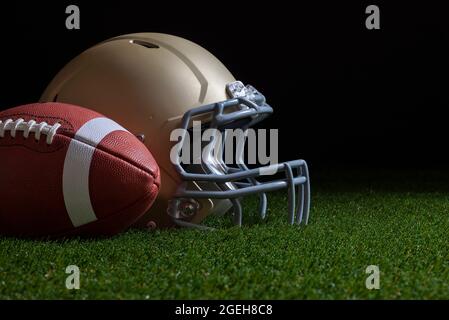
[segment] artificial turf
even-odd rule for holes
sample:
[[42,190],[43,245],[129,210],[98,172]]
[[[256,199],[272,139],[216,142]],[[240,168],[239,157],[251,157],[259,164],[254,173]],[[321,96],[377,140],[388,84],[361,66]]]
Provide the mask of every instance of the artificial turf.
[[[268,221],[254,223],[254,219],[242,228],[228,226],[219,219],[210,219],[209,224],[221,225],[217,231],[179,230],[148,232],[132,230],[110,239],[94,240],[73,239],[61,241],[38,241],[0,238],[0,299],[251,299],[359,299],[368,298],[391,299],[449,299],[449,192],[445,178],[437,173],[418,176],[412,172],[402,174],[374,172],[366,176],[359,173],[329,177],[324,172],[314,185],[310,224],[304,227],[286,225],[286,196],[283,192],[270,195]],[[65,286],[66,276],[65,270],[68,265],[77,265],[81,272],[81,289],[68,291]],[[379,290],[368,290],[365,286],[367,265],[378,265],[381,272]],[[252,198],[246,206],[247,212],[253,212],[257,206]]]

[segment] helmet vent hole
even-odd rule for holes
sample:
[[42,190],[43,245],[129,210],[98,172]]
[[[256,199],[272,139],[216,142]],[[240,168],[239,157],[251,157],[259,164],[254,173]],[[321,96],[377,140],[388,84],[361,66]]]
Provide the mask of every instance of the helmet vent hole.
[[140,40],[130,40],[130,43],[142,46],[148,48],[159,48],[159,46],[155,44],[148,42]]

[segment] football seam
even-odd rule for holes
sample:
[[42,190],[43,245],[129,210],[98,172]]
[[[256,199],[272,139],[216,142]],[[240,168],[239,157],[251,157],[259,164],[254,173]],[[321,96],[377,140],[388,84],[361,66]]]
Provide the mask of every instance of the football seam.
[[37,148],[33,148],[19,142],[20,143],[9,144],[11,145],[1,145],[0,143],[0,148],[13,147],[22,147],[26,149],[34,152],[46,154],[53,153],[60,151],[64,146],[62,145],[56,148],[52,148],[48,151],[38,150]]
[[[159,176],[159,170],[157,170],[157,173],[150,170],[146,170],[138,166],[134,163],[132,163],[115,155],[105,151],[99,148],[95,148],[95,149],[105,153],[112,156],[117,159],[132,166],[140,171],[149,175],[153,178],[153,184],[158,185],[156,186],[160,187],[160,183],[156,180]],[[22,147],[28,150],[39,153],[51,153],[56,152],[63,148],[63,146],[60,147],[54,150],[48,152],[36,150],[29,147],[23,144],[20,144],[16,143],[18,144],[4,145],[0,145],[0,148],[17,147]],[[75,140],[86,145],[91,146],[81,141],[77,140]],[[63,137],[71,139],[73,138],[71,138],[63,135]]]
[[65,135],[60,135],[62,136],[71,139],[69,140],[74,140],[88,146],[107,154],[123,162],[131,165],[135,168],[151,176],[154,180],[153,184],[158,184],[156,181],[159,174],[157,174],[151,170],[146,168],[143,166],[133,161],[133,162],[128,161],[128,159],[124,159],[121,157],[108,151],[107,149],[103,148],[98,145],[95,147],[85,142]]
[[[155,172],[145,168],[137,163],[128,161],[128,160],[118,156],[109,152],[104,148],[103,149],[100,145],[96,145],[95,149],[103,152],[114,157],[115,158],[120,160],[131,165],[136,168],[148,174],[153,177],[155,184],[158,184],[156,180],[159,175],[159,170]],[[13,144],[7,145],[0,145],[0,148],[15,147],[22,147],[26,149],[34,152],[43,153],[51,153],[56,152],[62,149],[65,145],[61,145],[60,147],[47,151],[37,150],[19,142]],[[82,141],[75,138],[65,134],[64,135],[65,131],[62,131],[56,134],[70,140],[74,140],[88,146],[94,147]]]
[[153,184],[157,185],[159,188],[159,184],[157,181],[159,174],[157,174],[149,169],[146,170],[141,166],[135,163],[129,161],[109,152],[98,147],[94,147],[89,144],[88,144],[83,141],[76,139],[63,135],[60,136],[70,139],[68,140],[74,140],[97,150],[113,157],[124,163],[128,164],[139,170],[139,171],[144,173],[147,174],[153,178]]

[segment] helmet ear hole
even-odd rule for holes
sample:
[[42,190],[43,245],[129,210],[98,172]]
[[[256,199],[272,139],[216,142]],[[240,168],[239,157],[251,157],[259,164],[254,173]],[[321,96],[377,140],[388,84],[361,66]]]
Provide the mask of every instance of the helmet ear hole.
[[146,41],[138,40],[130,40],[130,43],[133,44],[139,45],[148,48],[159,48],[159,46],[155,44]]

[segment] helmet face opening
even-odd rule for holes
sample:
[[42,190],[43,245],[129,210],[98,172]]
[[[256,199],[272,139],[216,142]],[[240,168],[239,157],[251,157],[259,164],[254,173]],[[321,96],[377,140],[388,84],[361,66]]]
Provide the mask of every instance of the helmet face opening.
[[[87,50],[74,59],[59,72],[42,95],[41,101],[58,101],[81,105],[99,112],[111,118],[136,135],[141,136],[143,141],[153,154],[161,170],[161,190],[155,203],[139,225],[146,225],[150,220],[160,227],[178,225],[205,228],[199,224],[208,215],[230,213],[235,224],[241,225],[243,219],[241,199],[249,195],[259,195],[259,215],[265,219],[267,207],[267,192],[288,188],[288,223],[307,223],[310,203],[310,189],[307,165],[304,160],[296,160],[249,169],[244,160],[244,150],[252,151],[251,127],[272,114],[273,110],[266,102],[265,97],[253,87],[236,80],[226,67],[208,51],[196,44],[176,36],[154,33],[142,33],[121,36],[107,40]],[[227,154],[232,149],[234,162],[228,161]],[[226,143],[234,139],[238,142],[234,148]],[[274,172],[281,176],[275,178]],[[233,134],[239,130],[239,135]]]

